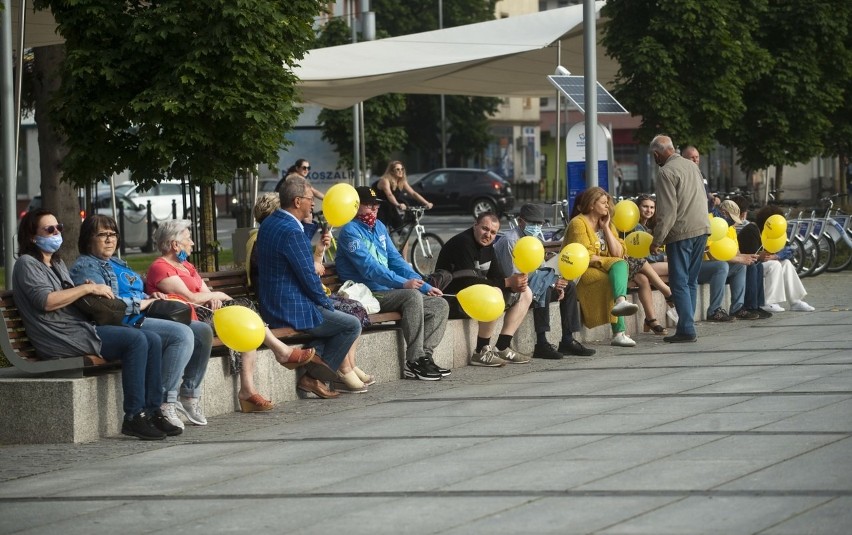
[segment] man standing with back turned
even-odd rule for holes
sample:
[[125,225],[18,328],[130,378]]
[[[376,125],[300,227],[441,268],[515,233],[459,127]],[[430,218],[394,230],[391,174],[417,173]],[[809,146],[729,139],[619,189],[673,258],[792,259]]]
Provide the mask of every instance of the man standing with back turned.
[[695,342],[697,338],[694,323],[694,316],[697,299],[698,275],[710,227],[707,212],[707,204],[702,177],[698,167],[691,161],[677,154],[670,138],[663,135],[656,135],[650,145],[656,164],[661,167],[656,189],[658,221],[654,231],[650,254],[657,254],[665,243],[669,267],[669,284],[679,317],[675,334],[664,338],[665,343]]

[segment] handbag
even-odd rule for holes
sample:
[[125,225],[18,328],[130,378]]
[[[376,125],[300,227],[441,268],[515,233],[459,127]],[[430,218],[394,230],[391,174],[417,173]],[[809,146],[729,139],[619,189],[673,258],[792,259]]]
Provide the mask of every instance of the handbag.
[[369,314],[374,314],[380,312],[380,305],[378,301],[373,295],[370,289],[364,283],[356,283],[352,281],[345,281],[338,291],[338,295],[360,302]]
[[93,322],[97,325],[121,325],[126,313],[127,304],[121,299],[91,295],[87,295],[80,298],[74,302],[74,306],[89,320]]
[[182,301],[169,299],[158,299],[149,304],[145,311],[145,316],[151,318],[169,320],[189,325],[192,319],[192,308],[189,304]]

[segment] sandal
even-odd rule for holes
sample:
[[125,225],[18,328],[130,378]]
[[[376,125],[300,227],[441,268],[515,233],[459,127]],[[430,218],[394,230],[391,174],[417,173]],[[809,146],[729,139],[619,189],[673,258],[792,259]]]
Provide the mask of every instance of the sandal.
[[659,324],[656,319],[644,319],[644,325],[643,332],[647,332],[652,331],[657,335],[667,335],[668,333],[667,329]]
[[241,412],[245,413],[256,412],[262,412],[271,410],[274,406],[274,404],[259,394],[254,394],[245,400],[239,399]]
[[276,355],[276,360],[283,366],[288,369],[292,370],[305,365],[312,361],[315,361],[319,359],[315,352],[315,348],[294,348],[288,359],[285,361],[279,360]]

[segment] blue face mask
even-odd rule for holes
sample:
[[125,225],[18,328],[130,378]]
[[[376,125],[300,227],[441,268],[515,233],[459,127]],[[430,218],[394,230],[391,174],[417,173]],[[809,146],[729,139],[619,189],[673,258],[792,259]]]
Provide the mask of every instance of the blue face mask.
[[177,254],[177,258],[180,263],[184,262],[188,260],[189,255],[185,250],[181,249]]
[[59,250],[63,242],[61,233],[46,237],[42,236],[35,236],[35,245],[44,252],[52,254]]
[[542,228],[542,224],[533,224],[527,223],[524,228],[524,235],[531,236],[543,239]]

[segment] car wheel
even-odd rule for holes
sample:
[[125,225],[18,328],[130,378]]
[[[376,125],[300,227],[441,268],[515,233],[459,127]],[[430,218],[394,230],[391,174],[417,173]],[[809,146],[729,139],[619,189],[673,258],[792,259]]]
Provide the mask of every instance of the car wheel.
[[495,203],[491,200],[487,198],[481,198],[476,200],[473,204],[472,212],[474,217],[478,217],[483,213],[488,212],[497,213],[497,207]]

